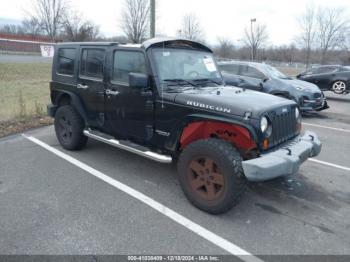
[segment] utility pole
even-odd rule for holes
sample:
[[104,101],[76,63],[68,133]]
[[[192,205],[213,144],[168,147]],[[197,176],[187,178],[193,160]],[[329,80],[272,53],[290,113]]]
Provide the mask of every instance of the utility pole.
[[150,37],[153,38],[155,37],[155,8],[156,10],[155,5],[156,5],[155,0],[150,0]]
[[254,51],[255,39],[253,31],[253,23],[256,22],[256,18],[252,19],[251,20],[251,60],[254,61]]

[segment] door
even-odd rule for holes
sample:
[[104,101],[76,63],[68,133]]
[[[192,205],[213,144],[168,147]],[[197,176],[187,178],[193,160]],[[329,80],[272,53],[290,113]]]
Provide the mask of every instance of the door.
[[124,49],[117,49],[112,51],[110,57],[112,58],[110,62],[111,68],[105,91],[106,97],[105,101],[106,119],[109,128],[116,136],[141,142],[149,141],[153,135],[154,109],[154,100],[152,88],[150,87],[143,90],[129,85],[129,73],[136,73],[149,75],[146,64],[145,54],[140,51]]
[[85,109],[90,120],[96,120],[99,124],[97,125],[103,125],[104,114],[104,72],[105,56],[106,50],[101,48],[97,48],[89,47],[88,48],[82,47],[80,51],[80,58],[79,71],[77,85],[78,92],[80,97],[82,98]]
[[243,76],[242,77],[243,82],[241,86],[246,88],[258,91],[262,91],[261,86],[262,81],[266,78],[264,74],[257,69],[251,66],[245,65],[240,65],[239,75]]
[[334,73],[336,69],[335,67],[319,67],[316,72],[313,76],[313,83],[317,85],[321,90],[326,90],[329,88],[331,81],[334,76]]

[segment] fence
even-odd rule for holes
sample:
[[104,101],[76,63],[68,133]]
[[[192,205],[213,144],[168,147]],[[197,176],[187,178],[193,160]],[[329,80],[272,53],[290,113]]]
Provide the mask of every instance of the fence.
[[23,36],[4,34],[0,34],[0,53],[8,53],[10,54],[15,53],[39,55],[45,56],[52,57],[53,53],[53,49],[54,43],[44,37],[32,37],[23,35]]

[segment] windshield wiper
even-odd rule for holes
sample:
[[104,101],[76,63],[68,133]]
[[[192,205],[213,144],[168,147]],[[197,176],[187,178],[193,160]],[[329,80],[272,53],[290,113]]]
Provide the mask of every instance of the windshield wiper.
[[209,82],[213,83],[217,85],[222,85],[222,83],[216,81],[209,78],[205,78],[201,79],[197,79],[193,81],[195,82],[198,83],[207,82],[205,83]]
[[178,88],[171,87],[167,87],[164,91],[164,92],[171,93],[178,93],[190,90],[193,90],[193,87],[176,87]]
[[178,85],[182,85],[186,84],[191,86],[196,87],[197,85],[187,80],[183,79],[164,79],[163,82],[173,82],[177,84]]
[[[183,92],[184,91],[191,90],[195,87],[197,87],[197,86],[189,81],[182,79],[166,79],[162,81],[162,83],[166,83],[166,92],[171,93]],[[170,83],[172,82],[175,84],[167,84]]]

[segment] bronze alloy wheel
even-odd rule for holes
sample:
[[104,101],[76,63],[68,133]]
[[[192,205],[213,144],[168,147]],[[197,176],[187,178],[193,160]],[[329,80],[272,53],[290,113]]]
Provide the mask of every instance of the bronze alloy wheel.
[[226,212],[232,208],[237,203],[244,192],[247,185],[242,166],[242,159],[239,153],[232,144],[226,141],[213,138],[196,141],[187,146],[181,153],[178,162],[178,171],[180,184],[186,196],[191,203],[203,211],[213,214],[218,214]]
[[225,183],[225,179],[217,165],[211,158],[207,157],[200,157],[192,160],[189,166],[188,171],[188,176],[190,184],[191,189],[204,200],[211,201],[216,200],[221,197],[224,190]]

